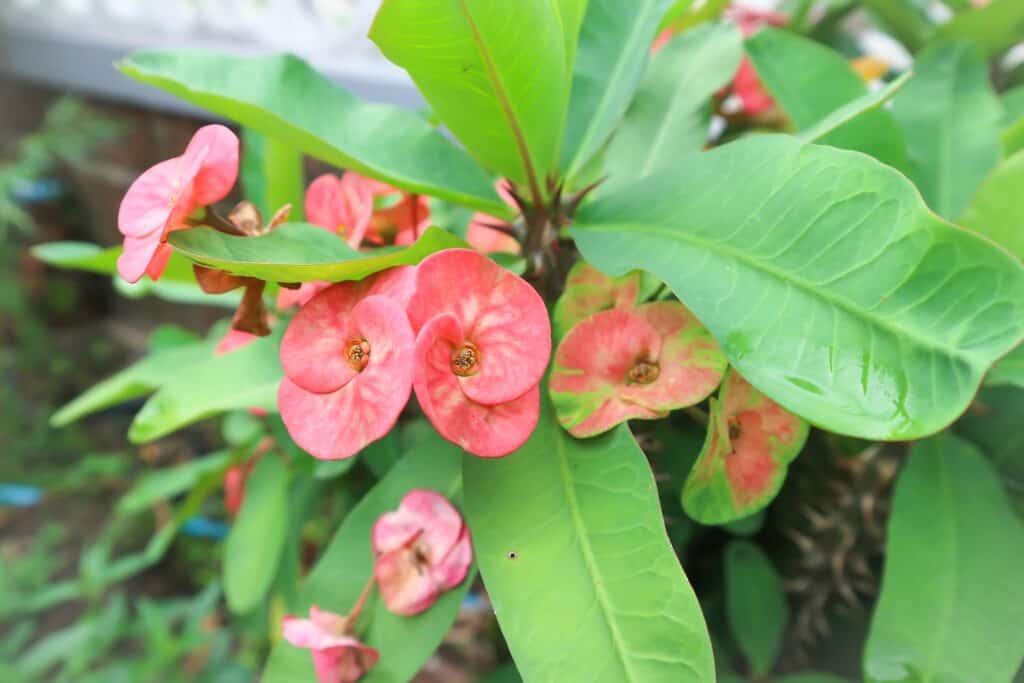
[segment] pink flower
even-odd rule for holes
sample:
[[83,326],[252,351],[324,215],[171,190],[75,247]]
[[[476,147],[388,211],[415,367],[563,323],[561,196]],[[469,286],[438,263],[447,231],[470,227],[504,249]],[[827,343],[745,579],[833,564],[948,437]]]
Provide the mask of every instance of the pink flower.
[[394,203],[389,206],[376,209],[373,213],[366,239],[375,244],[410,245],[429,227],[430,219],[429,199],[425,196],[407,193],[377,181],[370,181],[374,196]]
[[656,302],[629,309],[618,308],[596,313],[573,327],[557,349],[549,389],[560,422],[573,436],[586,437],[601,433],[629,419],[652,419],[665,417],[670,410],[696,404],[709,396],[720,383],[726,367],[726,359],[710,334],[684,306],[677,302]]
[[[739,98],[744,112],[750,115],[760,114],[774,107],[774,101],[763,85],[749,57],[745,55],[733,80],[732,91]],[[727,12],[727,16],[738,25],[744,37],[749,37],[764,25],[785,26],[788,22],[788,17],[775,12],[746,7],[742,5],[734,5]]]
[[308,187],[305,198],[305,209],[306,217],[309,222],[342,236],[351,247],[358,248],[362,242],[368,228],[373,211],[373,195],[365,177],[349,172],[340,177],[332,174],[319,175]]
[[229,193],[237,178],[239,149],[238,138],[226,127],[214,124],[200,128],[192,138],[183,155],[159,163],[145,171],[131,185],[121,203],[118,216],[118,228],[124,236],[124,250],[118,261],[118,270],[122,278],[131,283],[137,282],[146,273],[154,280],[160,278],[172,250],[165,242],[170,231],[187,228],[186,218],[198,208],[221,200]]
[[405,312],[405,304],[410,298],[415,268],[403,266],[384,271],[359,282],[344,282],[331,286],[311,299],[292,320],[282,339],[281,358],[285,376],[279,387],[278,402],[281,417],[295,442],[317,458],[338,459],[354,455],[367,444],[384,436],[394,424],[407,401],[411,392],[414,336]]
[[311,606],[309,619],[284,616],[282,634],[285,640],[297,647],[310,649],[318,683],[354,683],[378,663],[379,652],[346,633],[347,619],[339,615]]
[[611,278],[583,260],[575,262],[567,277],[564,290],[555,305],[552,314],[556,336],[561,339],[577,323],[600,311],[615,308],[631,308],[636,306],[641,295],[641,275],[638,270],[617,278]]
[[533,431],[539,415],[539,383],[550,359],[551,333],[547,310],[539,294],[525,281],[498,266],[488,258],[472,250],[455,249],[438,252],[426,258],[417,269],[415,291],[408,305],[409,319],[417,333],[413,379],[415,393],[424,412],[442,436],[479,457],[498,457],[508,454],[523,444]]
[[375,555],[375,575],[380,593],[389,610],[400,615],[412,615],[425,611],[445,592],[460,584],[465,578],[472,560],[472,550],[468,530],[457,510],[440,494],[429,490],[412,490],[403,498],[397,511],[384,514],[376,522],[372,531],[372,543]]
[[[466,237],[467,242],[477,250],[483,253],[504,253],[519,254],[520,246],[517,240],[510,235],[488,226],[488,224],[501,224],[503,220],[481,212],[474,214],[467,228]],[[517,209],[516,203],[510,192],[510,183],[506,180],[501,180],[496,185],[496,189],[500,197],[510,206]]]
[[260,338],[260,337],[252,333],[231,328],[218,343],[214,350],[214,355],[222,355],[246,346]]

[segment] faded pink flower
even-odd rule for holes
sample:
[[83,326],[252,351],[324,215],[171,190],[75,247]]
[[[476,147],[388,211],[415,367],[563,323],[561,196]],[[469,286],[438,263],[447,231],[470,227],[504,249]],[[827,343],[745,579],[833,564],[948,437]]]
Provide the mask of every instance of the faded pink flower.
[[317,177],[308,187],[305,198],[305,213],[308,221],[343,237],[352,248],[359,248],[368,228],[373,211],[373,195],[365,177],[349,172],[340,177],[333,174],[324,174]]
[[[744,56],[732,84],[732,91],[739,98],[744,112],[750,115],[760,114],[774,107],[774,100],[766,90],[749,57]],[[789,20],[785,15],[775,12],[747,7],[737,3],[728,9],[726,16],[738,25],[744,37],[749,37],[764,25],[785,26]]]
[[347,619],[339,615],[310,606],[310,619],[285,616],[282,623],[282,637],[296,647],[308,648],[311,652],[318,683],[354,683],[377,664],[380,655],[377,650],[362,643],[346,633]]
[[557,348],[549,388],[559,421],[573,436],[586,437],[602,433],[629,419],[652,419],[665,417],[670,410],[696,404],[709,396],[720,383],[726,368],[726,360],[712,336],[683,305],[677,302],[656,302],[629,309],[619,308],[598,312],[574,326]]
[[461,583],[465,578],[472,560],[472,550],[468,529],[457,510],[441,494],[428,490],[412,490],[401,500],[398,510],[382,515],[374,525],[371,538],[375,557],[375,575],[379,591],[389,610],[400,615],[418,614],[433,605],[440,595]]
[[372,216],[367,234],[367,240],[375,244],[385,245],[389,244],[402,245],[412,244],[429,227],[430,219],[429,199],[425,196],[408,193],[378,181],[370,181],[374,196],[385,202],[394,202],[387,206],[375,209]]
[[481,254],[467,249],[450,249],[428,256],[417,268],[415,291],[408,305],[409,319],[417,333],[413,377],[414,390],[424,412],[441,435],[473,454],[484,457],[501,457],[520,447],[532,433],[539,415],[539,382],[547,367],[551,349],[551,331],[547,311],[542,299],[530,285]]
[[[504,253],[519,254],[521,249],[518,241],[510,235],[489,226],[488,224],[498,224],[504,221],[485,213],[477,212],[473,216],[467,228],[466,241],[477,250],[483,253]],[[510,192],[511,188],[508,180],[503,179],[496,184],[497,193],[510,207],[517,208],[516,203]]]
[[407,265],[383,271],[362,281],[335,284],[312,298],[292,320],[282,339],[281,360],[285,375],[278,390],[278,404],[281,417],[293,439],[304,449],[319,459],[335,459],[353,456],[369,443],[384,436],[393,427],[411,392],[414,336],[405,312],[405,303],[409,300],[415,269]]
[[132,284],[146,274],[155,281],[163,273],[172,250],[165,242],[170,231],[188,228],[187,217],[198,208],[221,200],[229,193],[235,182],[238,171],[239,145],[237,137],[223,125],[212,124],[201,128],[194,134],[183,155],[159,163],[143,172],[130,186],[120,205],[117,225],[124,236],[124,248],[116,266],[121,277]]

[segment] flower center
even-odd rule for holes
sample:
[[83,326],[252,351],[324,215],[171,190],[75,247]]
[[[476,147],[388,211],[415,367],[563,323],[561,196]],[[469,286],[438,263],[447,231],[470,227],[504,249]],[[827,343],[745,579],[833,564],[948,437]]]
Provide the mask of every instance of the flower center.
[[464,345],[453,351],[451,358],[451,363],[452,371],[458,376],[464,377],[474,375],[479,369],[481,355],[479,350],[473,343],[466,341]]
[[640,360],[628,371],[628,379],[630,383],[649,384],[655,381],[658,377],[660,373],[660,366],[655,362]]
[[736,440],[741,436],[742,430],[739,420],[735,415],[727,420],[728,433],[730,440]]
[[347,362],[357,371],[363,370],[366,366],[369,360],[370,352],[370,345],[368,341],[364,339],[350,339],[347,344],[345,354]]

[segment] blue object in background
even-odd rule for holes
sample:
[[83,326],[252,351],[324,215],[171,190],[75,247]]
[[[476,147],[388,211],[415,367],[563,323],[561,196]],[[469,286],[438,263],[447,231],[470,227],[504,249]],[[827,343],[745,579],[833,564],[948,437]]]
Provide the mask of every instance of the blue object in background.
[[12,484],[0,484],[0,505],[16,507],[29,507],[38,504],[42,497],[42,490],[35,486]]
[[188,519],[183,525],[181,531],[185,534],[195,537],[222,540],[227,536],[229,528],[228,525],[220,521],[211,519],[205,516],[198,516]]

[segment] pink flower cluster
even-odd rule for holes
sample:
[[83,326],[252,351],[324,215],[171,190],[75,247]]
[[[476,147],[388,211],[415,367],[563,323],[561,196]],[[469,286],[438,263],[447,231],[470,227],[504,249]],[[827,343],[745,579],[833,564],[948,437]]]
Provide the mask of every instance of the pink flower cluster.
[[455,249],[434,253],[417,266],[401,266],[378,273],[362,281],[334,284],[313,297],[293,319],[282,340],[281,357],[285,375],[277,395],[281,417],[296,443],[316,457],[330,459],[350,457],[392,429],[413,390],[427,418],[446,439],[481,457],[502,457],[522,445],[535,428],[539,411],[539,384],[551,354],[550,322],[542,299],[528,283],[473,250]]
[[348,616],[342,616],[311,606],[308,620],[285,616],[282,636],[293,645],[310,649],[319,683],[354,683],[379,661],[379,652],[354,638],[355,624],[370,589],[376,584],[384,603],[391,612],[404,616],[415,615],[431,607],[441,595],[464,581],[472,561],[472,550],[468,530],[458,511],[440,494],[429,490],[411,490],[401,501],[397,510],[380,516],[372,529],[371,539],[374,555],[374,576]]

